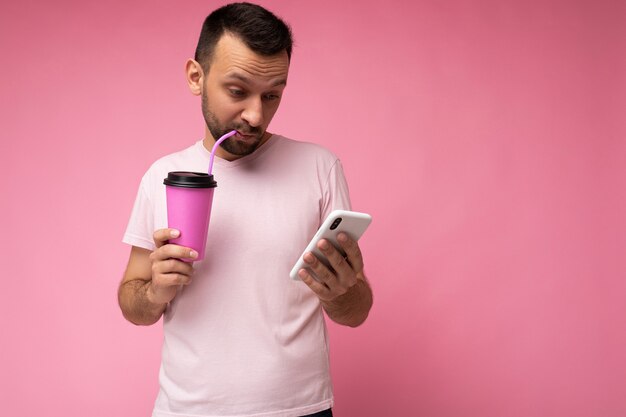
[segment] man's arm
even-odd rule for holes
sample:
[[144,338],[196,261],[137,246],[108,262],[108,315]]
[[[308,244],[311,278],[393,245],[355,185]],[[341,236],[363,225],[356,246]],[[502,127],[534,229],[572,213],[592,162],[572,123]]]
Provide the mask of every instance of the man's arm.
[[373,301],[372,290],[363,272],[364,266],[361,252],[357,242],[351,239],[344,233],[339,233],[337,240],[346,254],[345,259],[335,247],[323,238],[318,243],[318,247],[328,260],[333,270],[328,269],[312,252],[305,254],[304,259],[308,266],[318,277],[319,281],[312,277],[306,269],[301,269],[298,274],[302,281],[310,287],[320,299],[321,303],[329,318],[340,324],[356,327],[363,323],[369,314]]
[[193,271],[192,264],[181,261],[175,258],[194,258],[198,255],[189,248],[166,243],[169,238],[178,236],[178,232],[171,229],[159,229],[154,234],[154,239],[157,249],[153,251],[133,246],[130,255],[128,264],[118,291],[118,301],[124,317],[129,321],[138,325],[151,325],[158,321],[169,303],[175,296],[180,285],[189,285]]

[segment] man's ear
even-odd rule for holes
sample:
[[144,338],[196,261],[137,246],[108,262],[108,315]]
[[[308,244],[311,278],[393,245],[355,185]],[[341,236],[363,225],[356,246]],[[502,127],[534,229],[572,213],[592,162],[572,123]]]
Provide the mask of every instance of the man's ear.
[[205,75],[201,65],[193,59],[188,59],[185,65],[185,69],[186,79],[190,90],[193,95],[201,95],[203,87]]

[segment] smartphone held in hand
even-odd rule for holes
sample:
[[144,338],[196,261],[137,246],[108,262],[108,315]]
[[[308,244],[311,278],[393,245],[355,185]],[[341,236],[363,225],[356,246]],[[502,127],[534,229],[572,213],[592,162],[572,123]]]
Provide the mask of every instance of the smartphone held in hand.
[[296,262],[290,273],[290,277],[295,280],[300,280],[298,273],[299,269],[308,268],[303,259],[304,254],[308,252],[312,252],[328,267],[330,267],[326,258],[319,250],[316,245],[319,240],[325,239],[330,242],[344,255],[343,251],[337,240],[337,235],[342,232],[346,233],[353,240],[358,241],[368,227],[372,220],[370,214],[344,210],[335,210],[327,217]]

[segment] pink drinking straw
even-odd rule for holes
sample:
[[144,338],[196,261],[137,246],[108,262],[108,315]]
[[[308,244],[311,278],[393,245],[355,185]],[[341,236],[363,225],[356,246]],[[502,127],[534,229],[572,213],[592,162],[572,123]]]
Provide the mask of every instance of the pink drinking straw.
[[212,170],[215,152],[219,146],[223,141],[237,133],[237,132],[238,131],[234,130],[225,134],[217,140],[212,149],[210,156],[210,161],[209,165],[208,174],[210,175],[212,174]]

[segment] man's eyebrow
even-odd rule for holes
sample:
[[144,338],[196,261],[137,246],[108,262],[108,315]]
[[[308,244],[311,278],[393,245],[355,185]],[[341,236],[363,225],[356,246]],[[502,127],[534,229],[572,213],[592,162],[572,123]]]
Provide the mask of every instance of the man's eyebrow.
[[[233,78],[241,81],[247,84],[251,83],[249,78],[244,75],[237,73],[234,72],[227,75],[226,78]],[[285,85],[285,87],[287,83],[286,79],[278,79],[270,86],[275,87],[282,85]]]
[[229,73],[226,78],[233,78],[241,81],[248,84],[250,83],[250,80],[248,78],[241,74],[237,73]]

